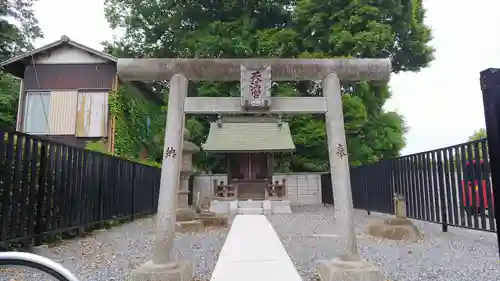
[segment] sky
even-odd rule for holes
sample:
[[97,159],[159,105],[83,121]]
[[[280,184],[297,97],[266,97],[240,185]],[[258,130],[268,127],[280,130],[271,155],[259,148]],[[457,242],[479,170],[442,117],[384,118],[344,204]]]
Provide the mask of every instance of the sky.
[[[393,75],[390,82],[392,96],[385,106],[387,111],[396,111],[405,117],[409,130],[406,136],[407,142],[403,154],[415,153],[465,142],[474,131],[485,126],[482,99],[479,83],[479,72],[489,67],[500,67],[500,37],[495,27],[500,26],[500,18],[498,14],[500,7],[500,0],[478,0],[474,2],[453,0],[423,0],[426,11],[426,23],[432,28],[434,37],[432,44],[436,50],[435,59],[428,68],[422,70],[418,73],[405,73]],[[100,42],[111,39],[116,34],[109,26],[104,17],[104,0],[40,0],[35,6],[35,14],[46,37],[36,42],[37,47],[56,41],[63,35],[67,35],[73,40],[96,49],[102,49]]]

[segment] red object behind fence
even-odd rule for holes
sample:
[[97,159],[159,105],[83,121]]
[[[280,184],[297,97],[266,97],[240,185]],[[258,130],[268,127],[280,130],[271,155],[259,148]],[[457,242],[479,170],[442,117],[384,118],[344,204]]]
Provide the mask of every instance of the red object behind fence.
[[[486,181],[489,180],[489,174],[484,169],[484,161],[480,159],[480,169],[481,171],[479,175],[476,175],[477,173],[475,168],[476,160],[466,162],[466,170],[464,174],[464,180],[462,180],[462,194],[463,206],[467,208],[477,208],[475,210],[488,209],[488,196],[487,185]],[[490,195],[492,207],[494,206],[493,192],[493,188],[490,186]],[[482,194],[479,193],[479,186],[481,186]],[[483,200],[483,204],[481,204],[481,196]],[[475,204],[473,204],[474,198],[475,196]],[[481,181],[481,185],[479,185],[479,181]]]

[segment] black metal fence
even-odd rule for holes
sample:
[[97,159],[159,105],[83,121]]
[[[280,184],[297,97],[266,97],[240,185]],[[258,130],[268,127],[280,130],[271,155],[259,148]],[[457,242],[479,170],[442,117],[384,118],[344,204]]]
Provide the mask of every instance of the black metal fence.
[[[351,183],[354,208],[384,213],[394,213],[394,207],[393,198],[395,193],[404,195],[406,199],[406,207],[407,217],[442,224],[443,231],[447,231],[448,226],[462,227],[487,231],[495,231],[497,227],[495,220],[493,189],[491,181],[488,148],[486,138],[445,148],[405,156],[351,169]],[[331,184],[328,180],[329,175],[325,175],[322,184],[322,189],[331,189]],[[323,203],[332,203],[330,198],[325,198]]]
[[[350,177],[354,209],[365,209],[369,213],[372,211],[383,213],[394,213],[394,203],[393,199],[394,191],[393,163],[392,160],[386,160],[374,164],[357,167],[350,169]],[[331,173],[321,175],[322,204],[334,204],[334,196],[331,181]]]
[[394,185],[393,169],[394,163],[390,160],[385,160],[371,165],[367,165],[354,168],[351,169],[351,184],[354,208],[367,210],[368,212],[373,211],[384,213],[394,213],[394,193],[393,189]]
[[15,242],[30,243],[38,238],[51,233],[58,233],[74,229],[82,230],[91,227],[95,224],[114,219],[150,214],[156,211],[160,179],[160,169],[136,163],[110,156],[45,140],[32,136],[16,132],[6,132],[0,131],[0,135],[3,141],[0,141],[0,243]]

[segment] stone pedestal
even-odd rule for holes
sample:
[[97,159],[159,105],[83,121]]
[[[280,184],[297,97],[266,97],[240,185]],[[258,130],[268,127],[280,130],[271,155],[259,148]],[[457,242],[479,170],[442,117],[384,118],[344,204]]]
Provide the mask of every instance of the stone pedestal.
[[194,220],[196,214],[195,210],[190,208],[188,203],[189,187],[189,179],[192,171],[181,171],[180,176],[180,185],[179,185],[177,206],[176,219],[177,222]]
[[375,221],[368,227],[368,232],[371,236],[394,240],[399,240],[414,241],[419,240],[422,236],[418,229],[411,221],[406,218],[399,218],[389,218]]
[[404,196],[400,194],[395,194],[394,198],[395,214],[397,218],[405,219],[407,218],[406,213],[406,201]]
[[180,174],[180,181],[178,191],[176,218],[176,232],[197,232],[203,230],[203,223],[196,219],[196,211],[189,207],[188,201],[189,189],[189,179],[192,173],[192,155],[199,152],[199,148],[194,144],[188,141],[190,135],[188,130],[184,128],[184,140],[182,150],[182,162]]
[[193,270],[189,262],[184,261],[180,261],[172,263],[166,264],[155,264],[151,261],[149,261],[134,270],[133,270],[128,280],[131,281],[143,281],[147,280],[156,281],[189,281],[191,278]]
[[394,198],[395,212],[395,218],[389,218],[376,221],[371,224],[368,229],[368,233],[373,236],[382,238],[386,239],[397,240],[404,240],[415,241],[421,238],[422,236],[418,229],[411,221],[407,219],[406,210],[406,206],[405,197],[400,194],[395,194]]
[[327,260],[319,261],[318,267],[317,271],[319,275],[321,281],[385,281],[384,275],[382,270],[362,259],[357,260],[353,261],[346,261],[339,258],[335,258],[331,260]]
[[205,227],[227,227],[228,225],[228,219],[227,217],[219,216],[215,214],[211,213],[200,213],[196,215],[196,219],[202,222]]

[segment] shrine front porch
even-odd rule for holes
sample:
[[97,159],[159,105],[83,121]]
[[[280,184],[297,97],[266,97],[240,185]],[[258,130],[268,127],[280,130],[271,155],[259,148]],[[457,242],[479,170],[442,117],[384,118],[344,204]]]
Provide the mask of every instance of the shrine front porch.
[[[285,196],[280,198],[279,200],[289,201],[291,204],[310,205],[321,204],[322,200],[321,195],[321,173],[307,172],[309,173],[290,173],[286,174],[282,173],[275,173],[272,177],[272,182],[275,183],[282,183],[285,179]],[[238,197],[226,199],[220,198],[214,198],[216,193],[217,187],[222,182],[224,186],[228,184],[228,174],[195,174],[193,180],[193,202],[197,202],[199,195],[200,199],[207,198],[212,200],[223,201],[246,200],[250,199],[262,201],[263,200],[274,200],[274,198],[266,197],[262,198],[265,194],[265,188],[263,187],[259,188],[260,190],[259,196],[251,195],[258,198],[248,198],[244,193],[242,197]],[[231,193],[227,195],[231,198]]]

